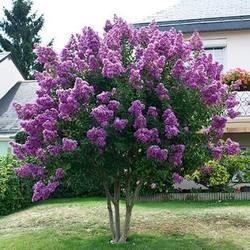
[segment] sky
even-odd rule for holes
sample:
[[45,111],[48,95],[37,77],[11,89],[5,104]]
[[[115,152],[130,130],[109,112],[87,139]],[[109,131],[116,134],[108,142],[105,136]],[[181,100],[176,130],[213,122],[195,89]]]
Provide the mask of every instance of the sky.
[[[54,37],[54,47],[58,50],[64,46],[72,33],[79,33],[84,26],[90,26],[92,27],[101,34],[103,33],[102,29],[106,20],[108,19],[112,19],[115,14],[125,19],[130,23],[142,20],[144,18],[161,10],[165,9],[169,6],[174,4],[180,0],[127,0],[73,0],[33,0],[33,11],[36,11],[40,14],[44,14],[45,24],[41,33],[42,39],[42,43],[46,44]],[[3,7],[10,9],[12,0],[0,0],[0,20],[3,16]]]

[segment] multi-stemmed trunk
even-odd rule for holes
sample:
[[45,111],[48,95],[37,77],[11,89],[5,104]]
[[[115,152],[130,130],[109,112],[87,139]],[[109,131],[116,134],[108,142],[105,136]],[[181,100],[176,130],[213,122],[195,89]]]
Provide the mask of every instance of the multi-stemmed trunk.
[[109,217],[109,222],[112,235],[112,241],[115,243],[124,243],[127,241],[129,233],[133,206],[134,206],[134,203],[138,196],[142,183],[142,181],[138,181],[136,187],[134,191],[131,190],[131,178],[132,177],[128,176],[125,186],[125,198],[126,208],[124,224],[122,230],[121,229],[120,205],[120,192],[121,188],[119,179],[116,180],[114,184],[114,193],[112,196],[111,193],[108,187],[107,183],[104,183],[104,186],[107,199],[107,205]]

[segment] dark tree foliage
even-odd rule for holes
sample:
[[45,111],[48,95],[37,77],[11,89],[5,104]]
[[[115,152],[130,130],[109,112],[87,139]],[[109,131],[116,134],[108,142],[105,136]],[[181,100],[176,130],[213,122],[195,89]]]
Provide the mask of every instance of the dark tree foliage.
[[28,0],[13,0],[13,4],[12,9],[8,10],[4,8],[4,18],[0,22],[0,51],[6,51],[11,52],[13,60],[26,79],[31,79],[33,70],[41,68],[35,61],[34,46],[35,44],[39,44],[41,40],[39,33],[42,28],[44,23],[44,19],[43,15],[37,15],[37,13],[32,11],[32,2]]

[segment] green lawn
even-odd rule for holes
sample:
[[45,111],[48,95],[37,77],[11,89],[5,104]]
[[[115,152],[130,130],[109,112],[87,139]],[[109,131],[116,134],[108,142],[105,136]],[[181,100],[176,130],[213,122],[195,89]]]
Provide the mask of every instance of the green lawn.
[[113,245],[108,242],[110,241],[105,199],[96,198],[87,199],[65,199],[45,201],[35,205],[28,209],[23,210],[7,216],[0,218],[0,249],[19,250],[34,250],[41,249],[52,250],[63,249],[67,250],[82,249],[100,250],[111,249],[152,249],[156,250],[165,249],[175,250],[184,249],[201,250],[210,249],[250,249],[250,201],[210,202],[141,202],[136,205],[134,210],[132,226],[132,231],[129,242],[124,245]]

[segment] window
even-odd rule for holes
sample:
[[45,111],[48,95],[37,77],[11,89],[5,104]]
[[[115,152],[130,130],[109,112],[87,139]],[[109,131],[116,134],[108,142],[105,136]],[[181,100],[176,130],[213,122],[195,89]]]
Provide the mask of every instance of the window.
[[212,47],[210,48],[205,48],[205,52],[208,54],[212,54],[213,58],[213,60],[218,62],[224,66],[225,68],[225,47]]

